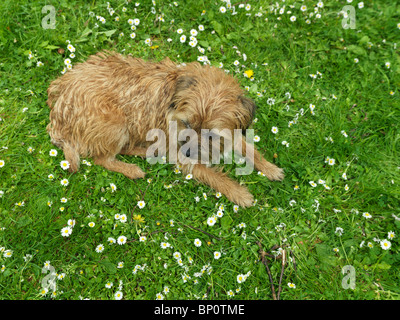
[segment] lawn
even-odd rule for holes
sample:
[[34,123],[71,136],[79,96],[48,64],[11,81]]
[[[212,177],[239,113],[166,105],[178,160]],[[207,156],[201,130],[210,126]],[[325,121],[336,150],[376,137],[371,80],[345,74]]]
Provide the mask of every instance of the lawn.
[[[351,0],[257,1],[105,1],[20,1],[4,0],[0,5],[0,300],[51,299],[69,300],[88,299],[273,300],[400,299],[400,91],[400,5],[394,1]],[[140,157],[118,156],[121,161],[138,164],[146,173],[145,179],[132,181],[122,175],[94,165],[91,158],[83,159],[79,173],[72,174],[62,168],[63,152],[52,144],[46,131],[50,110],[46,104],[48,85],[55,79],[92,55],[105,49],[156,61],[167,57],[179,63],[196,61],[222,69],[235,77],[258,106],[253,123],[256,146],[268,160],[285,169],[285,180],[273,183],[256,171],[246,176],[234,176],[234,164],[225,167],[232,177],[248,187],[256,200],[251,208],[239,208],[215,191],[190,179],[169,163],[151,165]]]

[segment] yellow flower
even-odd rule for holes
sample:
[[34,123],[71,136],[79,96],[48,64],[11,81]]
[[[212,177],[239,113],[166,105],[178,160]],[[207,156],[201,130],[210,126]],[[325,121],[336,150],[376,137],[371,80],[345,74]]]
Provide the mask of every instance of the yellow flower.
[[134,215],[133,218],[134,221],[135,219],[135,222],[140,223],[138,224],[143,223],[145,222],[145,220],[142,216],[141,218],[141,215]]
[[157,45],[153,45],[155,46],[151,46],[152,51],[153,50],[159,48],[159,46]]
[[253,70],[247,70],[243,73],[249,78],[252,78],[254,74]]

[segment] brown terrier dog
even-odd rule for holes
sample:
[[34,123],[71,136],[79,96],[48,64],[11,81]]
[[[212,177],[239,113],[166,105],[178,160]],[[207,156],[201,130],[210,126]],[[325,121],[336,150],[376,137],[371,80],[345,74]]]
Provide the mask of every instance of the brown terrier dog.
[[[51,109],[50,122],[47,127],[52,143],[62,149],[66,159],[70,164],[70,171],[75,172],[79,169],[80,157],[92,157],[95,164],[100,165],[107,169],[121,173],[131,179],[143,178],[145,174],[137,165],[116,160],[118,154],[145,156],[151,143],[147,136],[148,131],[156,128],[168,133],[170,122],[175,120],[178,134],[183,130],[189,128],[200,134],[201,129],[233,130],[238,129],[246,130],[252,121],[255,105],[251,99],[244,97],[244,92],[236,80],[218,68],[203,66],[196,62],[187,64],[178,65],[167,59],[157,63],[144,61],[140,59],[109,52],[104,52],[89,57],[87,61],[79,64],[59,78],[52,82],[48,90],[48,104]],[[182,170],[185,174],[191,173],[196,180],[206,184],[225,195],[229,200],[243,207],[250,207],[253,203],[253,197],[247,188],[232,180],[221,170],[199,163],[182,165]],[[256,169],[262,172],[271,180],[283,180],[283,170],[265,160],[243,137],[240,150]],[[251,160],[246,154],[246,150],[254,155]],[[167,141],[167,145],[180,143],[175,141]]]

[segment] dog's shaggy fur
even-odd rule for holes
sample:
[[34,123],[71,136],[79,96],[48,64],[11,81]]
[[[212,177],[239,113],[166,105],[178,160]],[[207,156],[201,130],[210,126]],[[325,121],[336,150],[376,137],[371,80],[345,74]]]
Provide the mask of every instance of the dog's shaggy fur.
[[[154,142],[146,141],[146,135],[149,130],[156,128],[168,132],[169,121],[176,121],[178,132],[189,127],[200,133],[201,129],[246,129],[251,124],[255,106],[252,100],[244,96],[244,92],[234,78],[218,68],[203,66],[196,62],[178,66],[168,58],[158,63],[144,61],[140,59],[109,52],[103,52],[92,56],[84,63],[76,64],[74,68],[59,78],[52,82],[48,90],[48,104],[51,109],[50,122],[47,127],[52,143],[61,148],[70,164],[70,171],[75,172],[79,169],[80,157],[92,157],[95,163],[107,169],[121,173],[131,179],[142,178],[146,175],[138,166],[117,160],[115,155],[120,154],[146,156],[146,150]],[[225,195],[228,199],[241,206],[246,207],[253,205],[253,197],[247,189],[231,179],[220,170],[199,163],[192,165],[184,164],[181,169],[185,174],[191,173],[195,179],[206,184]],[[271,180],[283,180],[283,171],[263,158],[256,150],[252,149],[254,153],[254,167],[265,174]],[[246,155],[246,149],[251,147],[243,140],[241,153]],[[176,143],[171,140],[166,143]]]

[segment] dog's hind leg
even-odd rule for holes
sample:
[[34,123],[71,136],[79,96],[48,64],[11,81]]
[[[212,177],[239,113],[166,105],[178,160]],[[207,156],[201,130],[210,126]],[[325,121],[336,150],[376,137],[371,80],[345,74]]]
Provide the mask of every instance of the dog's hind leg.
[[147,157],[146,156],[147,148],[141,147],[132,147],[134,148],[127,149],[123,148],[120,153],[120,154],[124,155],[135,156],[139,156],[143,158]]
[[117,172],[124,174],[127,178],[133,179],[144,178],[145,174],[137,165],[133,164],[126,163],[118,160],[114,157],[106,156],[97,156],[93,158],[96,165],[100,165],[109,170]]

